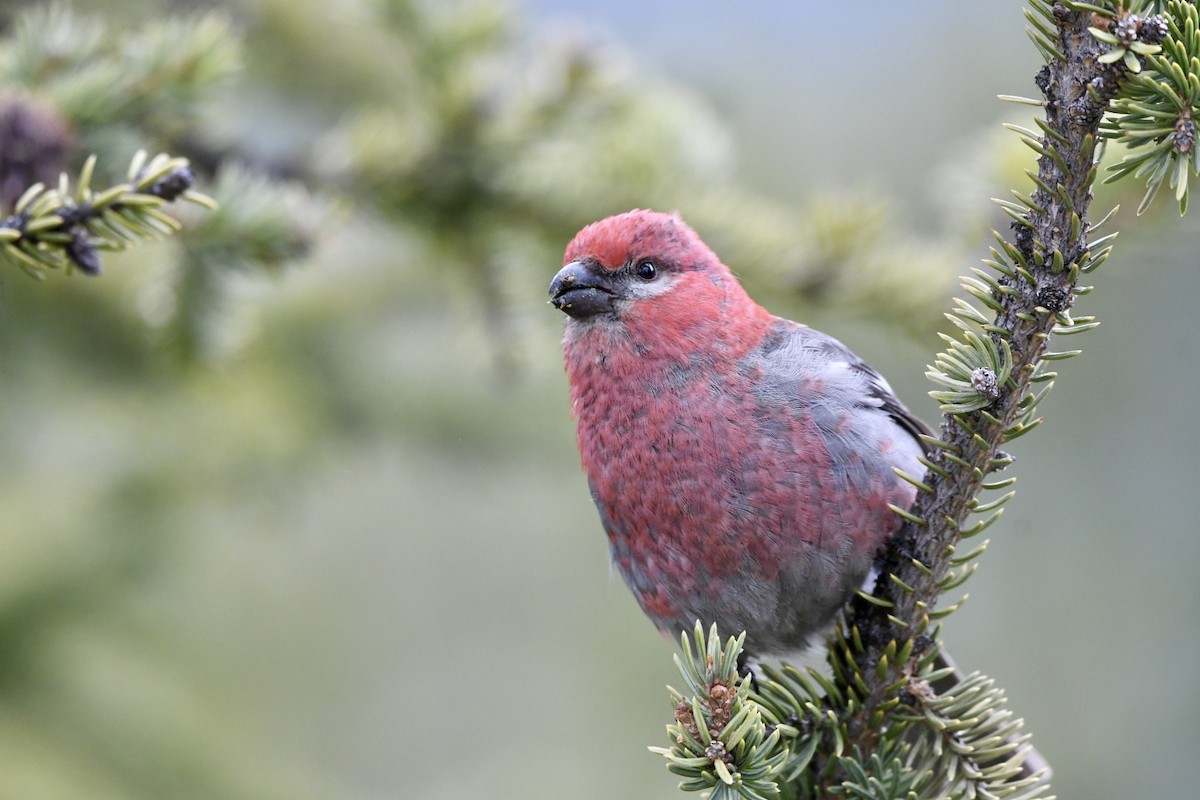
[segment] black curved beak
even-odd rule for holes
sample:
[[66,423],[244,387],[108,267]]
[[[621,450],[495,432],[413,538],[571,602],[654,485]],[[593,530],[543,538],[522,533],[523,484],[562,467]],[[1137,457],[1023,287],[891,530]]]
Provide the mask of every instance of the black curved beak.
[[549,290],[550,302],[557,308],[573,318],[581,319],[598,315],[613,313],[615,296],[609,276],[600,272],[587,261],[573,261],[564,266],[551,282]]

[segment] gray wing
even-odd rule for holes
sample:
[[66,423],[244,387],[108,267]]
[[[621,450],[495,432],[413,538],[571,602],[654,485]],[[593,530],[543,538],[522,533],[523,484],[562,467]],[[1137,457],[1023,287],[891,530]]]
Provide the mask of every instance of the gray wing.
[[[874,427],[888,420],[914,441],[922,452],[928,453],[929,447],[920,437],[933,434],[931,428],[911,411],[896,395],[884,377],[838,340],[806,326],[779,318],[776,327],[763,347],[763,360],[771,362],[770,371],[774,372],[782,383],[797,385],[799,397],[821,406],[823,400],[839,408],[857,412],[860,421]],[[821,386],[820,398],[811,398],[802,385],[814,377],[818,378]]]
[[849,357],[852,369],[862,374],[869,384],[870,394],[879,404],[880,408],[887,413],[920,444],[923,450],[928,453],[930,448],[920,437],[925,436],[934,436],[933,431],[923,420],[913,414],[895,394],[885,378],[862,360],[835,340],[831,340]]

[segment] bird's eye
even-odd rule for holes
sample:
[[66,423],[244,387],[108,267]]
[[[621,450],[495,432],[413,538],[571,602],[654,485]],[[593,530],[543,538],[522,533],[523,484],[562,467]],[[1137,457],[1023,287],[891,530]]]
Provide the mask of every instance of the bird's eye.
[[647,260],[639,263],[635,269],[635,274],[641,279],[645,281],[650,281],[655,279],[658,274],[658,270],[656,266],[653,262]]

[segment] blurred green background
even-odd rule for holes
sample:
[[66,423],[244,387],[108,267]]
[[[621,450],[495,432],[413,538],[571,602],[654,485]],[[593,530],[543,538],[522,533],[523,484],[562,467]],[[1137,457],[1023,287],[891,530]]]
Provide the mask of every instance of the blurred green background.
[[[544,295],[570,233],[591,219],[639,205],[681,210],[767,306],[833,333],[879,368],[922,416],[936,416],[922,376],[958,274],[977,264],[1002,217],[986,200],[1018,184],[1033,158],[998,123],[1028,117],[994,96],[1032,93],[1038,56],[1026,41],[1018,2],[737,6],[704,0],[639,3],[236,0],[212,6],[230,47],[221,75],[166,110],[152,103],[85,115],[80,100],[121,81],[26,77],[30,93],[63,103],[78,134],[64,168],[74,173],[90,151],[117,172],[139,144],[194,158],[202,189],[222,197],[227,219],[187,212],[191,235],[106,259],[104,277],[33,280],[8,267],[0,284],[0,526],[0,798],[268,798],[675,797],[674,782],[645,744],[662,744],[672,653],[607,569],[606,546],[578,466],[558,347],[561,322]],[[1166,199],[1135,220],[1138,186],[1101,191],[1095,212],[1121,202],[1119,247],[1075,312],[1102,318],[1044,406],[1045,426],[1014,445],[1019,490],[944,636],[961,665],[996,676],[1051,764],[1060,797],[1195,797],[1200,740],[1198,528],[1190,503],[1199,488],[1200,428],[1192,411],[1200,359],[1198,218],[1179,219]],[[111,1],[77,6],[119,58],[138,58],[130,38],[174,15],[195,20],[191,2]],[[19,55],[67,11],[3,3],[7,80]]]

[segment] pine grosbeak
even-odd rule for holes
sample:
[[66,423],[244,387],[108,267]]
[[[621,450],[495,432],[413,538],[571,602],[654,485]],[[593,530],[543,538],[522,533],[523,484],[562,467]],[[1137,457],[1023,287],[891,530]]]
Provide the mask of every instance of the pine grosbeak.
[[898,401],[885,380],[838,341],[803,325],[777,317],[753,302],[731,272],[679,216],[636,210],[585,226],[567,247],[563,267],[549,287],[553,304],[567,315],[564,353],[582,461],[615,565],[647,615],[663,633],[677,634],[700,621],[729,633],[747,631],[746,653],[757,657],[801,650],[865,581],[875,556],[901,521],[888,506],[910,507],[916,490],[893,470],[922,475],[920,434],[928,429]]

